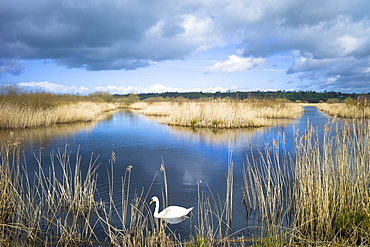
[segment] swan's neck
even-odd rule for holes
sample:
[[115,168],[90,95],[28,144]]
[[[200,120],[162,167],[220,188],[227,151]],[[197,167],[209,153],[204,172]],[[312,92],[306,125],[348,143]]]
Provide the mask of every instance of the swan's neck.
[[159,214],[159,200],[156,200],[155,204],[155,208],[154,217],[159,218],[158,216]]

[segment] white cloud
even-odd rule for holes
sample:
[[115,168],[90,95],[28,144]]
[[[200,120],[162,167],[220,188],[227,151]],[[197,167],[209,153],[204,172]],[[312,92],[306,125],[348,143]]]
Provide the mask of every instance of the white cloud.
[[122,86],[118,86],[120,87],[115,86],[107,85],[109,86],[105,86],[95,87],[93,91],[99,91],[108,92],[112,94],[122,94],[137,93],[141,90],[143,89],[140,87],[126,86],[128,87]]
[[110,85],[106,86],[95,87],[93,91],[101,91],[108,92],[112,94],[119,94],[140,93],[152,93],[173,92],[180,91],[182,90],[178,88],[168,87],[161,84],[155,84],[145,88],[138,86],[114,86]]
[[18,85],[22,87],[26,87],[35,90],[41,90],[50,92],[55,93],[60,93],[79,94],[86,94],[89,90],[88,88],[84,87],[67,86],[49,82],[46,81],[42,82],[22,82],[18,84]]
[[344,36],[338,37],[337,40],[336,44],[339,49],[341,49],[340,53],[341,52],[344,55],[350,55],[359,50],[364,42],[359,38],[353,37],[346,35]]
[[140,93],[154,93],[175,92],[209,92],[213,93],[218,91],[223,92],[230,90],[231,89],[220,87],[198,88],[192,88],[188,89],[182,88],[178,88],[167,86],[160,84],[155,84],[145,88],[141,87],[130,86],[124,87],[126,86],[115,86],[97,87],[93,90],[96,91],[101,91],[108,92],[112,94],[119,94]]
[[230,55],[228,60],[227,60],[223,62],[218,62],[212,66],[208,67],[205,72],[206,73],[225,73],[242,72],[256,68],[260,67],[265,64],[265,60],[264,58],[242,57],[234,55]]
[[340,75],[336,75],[338,76],[328,78],[327,81],[328,84],[332,84],[336,82],[340,77]]
[[138,86],[114,86],[112,85],[96,87],[92,90],[88,88],[84,87],[67,86],[49,82],[46,81],[42,82],[24,82],[17,84],[22,87],[26,87],[29,89],[37,91],[37,90],[41,90],[53,93],[61,93],[78,94],[85,95],[93,92],[100,91],[107,92],[113,94],[119,94],[142,93],[153,93],[176,92],[208,92],[212,93],[217,92],[225,92],[229,90],[234,90],[238,87],[234,86],[230,89],[222,87],[196,88],[192,88],[188,89],[184,88],[178,88],[167,86],[160,84],[155,84],[145,88]]

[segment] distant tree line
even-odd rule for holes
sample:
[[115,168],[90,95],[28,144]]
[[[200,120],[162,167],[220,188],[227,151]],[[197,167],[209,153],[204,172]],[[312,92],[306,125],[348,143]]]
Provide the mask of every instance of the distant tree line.
[[[315,103],[331,101],[336,101],[341,102],[341,101],[349,98],[356,99],[361,96],[370,96],[370,93],[364,94],[333,92],[297,91],[258,91],[248,92],[238,91],[236,92],[217,92],[213,93],[197,92],[176,92],[154,93],[136,94],[142,100],[146,100],[152,98],[184,98],[192,100],[205,99],[227,98],[239,100],[250,99],[268,99],[272,100],[280,98],[286,99],[295,102],[302,102]],[[116,98],[127,97],[127,95],[119,95],[117,94],[113,96]]]

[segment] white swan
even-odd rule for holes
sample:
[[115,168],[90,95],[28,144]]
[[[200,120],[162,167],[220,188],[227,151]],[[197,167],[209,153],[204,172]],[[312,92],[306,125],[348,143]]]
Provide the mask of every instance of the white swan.
[[160,218],[170,224],[177,224],[181,222],[187,218],[190,218],[190,211],[194,208],[192,207],[187,209],[183,207],[177,206],[170,206],[164,209],[163,211],[159,212],[159,200],[157,196],[155,196],[151,198],[150,203],[155,202],[156,203],[155,210],[153,216],[156,218]]

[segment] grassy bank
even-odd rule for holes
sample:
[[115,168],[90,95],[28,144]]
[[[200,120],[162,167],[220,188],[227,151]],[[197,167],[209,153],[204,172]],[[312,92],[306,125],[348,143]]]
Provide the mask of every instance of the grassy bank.
[[177,126],[196,127],[223,128],[234,128],[257,127],[268,126],[273,124],[272,119],[281,118],[296,118],[300,116],[302,112],[302,108],[298,105],[281,100],[269,101],[265,100],[239,101],[211,100],[213,101],[199,102],[195,101],[187,102],[158,102],[152,103],[140,102],[134,103],[131,107],[136,109],[140,109],[140,112],[146,115],[159,116],[166,116],[166,119],[162,120],[165,124]]
[[117,108],[114,104],[97,100],[93,101],[90,98],[66,95],[55,95],[48,93],[8,93],[0,95],[0,128],[7,129],[30,128],[42,126],[48,126],[59,123],[85,122],[98,120],[102,117],[102,113]]

